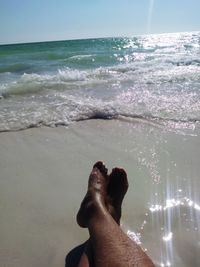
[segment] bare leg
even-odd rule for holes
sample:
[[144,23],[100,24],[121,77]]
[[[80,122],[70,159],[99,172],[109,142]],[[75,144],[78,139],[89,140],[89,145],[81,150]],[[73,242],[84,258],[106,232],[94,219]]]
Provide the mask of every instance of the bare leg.
[[[107,184],[107,208],[109,212],[114,219],[118,224],[120,224],[121,212],[121,207],[123,199],[127,191],[128,187],[127,175],[126,174],[124,170],[119,168],[114,168],[109,176],[107,174],[107,170],[102,162],[98,162],[94,165],[94,169],[96,167],[102,171],[106,180]],[[83,267],[94,266],[94,264],[92,248],[90,238],[85,244],[85,248],[80,260],[78,267]],[[77,220],[79,223],[79,220],[81,216],[81,207],[77,215]],[[83,224],[80,225],[83,226]]]
[[[108,202],[108,208],[109,212],[114,219],[118,224],[120,224],[121,212],[121,207],[123,199],[127,191],[128,187],[127,175],[126,174],[124,170],[119,168],[114,168],[109,176],[106,178],[108,182],[107,191],[109,201]],[[92,248],[90,238],[89,240],[75,248],[67,254],[65,263],[65,267],[90,267],[94,266],[94,262]],[[102,162],[97,162],[94,166],[98,167],[99,169],[103,169],[106,171],[104,172],[107,176],[107,170],[103,164]],[[79,216],[77,214],[77,218],[80,217],[80,213]]]
[[93,251],[95,266],[98,267],[124,267],[128,266],[147,267],[154,267],[154,265],[150,259],[138,245],[134,242],[130,240],[127,236],[121,229],[109,213],[108,210],[109,201],[107,193],[107,185],[108,187],[107,177],[104,170],[96,165],[93,169],[89,178],[88,187],[88,191],[81,205],[81,207],[77,217],[77,221],[81,227],[88,227],[90,235],[91,244]]

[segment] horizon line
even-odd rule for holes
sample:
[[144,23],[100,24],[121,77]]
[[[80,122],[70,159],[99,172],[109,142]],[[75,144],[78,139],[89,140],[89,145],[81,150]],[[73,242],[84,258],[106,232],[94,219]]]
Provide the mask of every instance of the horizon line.
[[139,36],[156,35],[168,34],[185,33],[196,33],[200,32],[200,30],[193,30],[191,31],[179,31],[171,32],[153,33],[148,33],[138,34],[134,34],[130,36],[109,36],[95,37],[77,38],[62,39],[48,40],[35,41],[21,42],[2,43],[0,43],[0,46],[15,45],[32,44],[37,44],[41,43],[56,42],[72,41],[87,40],[97,39],[114,38],[131,38]]

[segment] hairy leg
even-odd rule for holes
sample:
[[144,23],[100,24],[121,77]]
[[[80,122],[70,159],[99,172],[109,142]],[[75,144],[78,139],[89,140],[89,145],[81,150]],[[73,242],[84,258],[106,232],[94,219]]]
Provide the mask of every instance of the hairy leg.
[[[89,218],[96,212],[96,204],[101,205],[102,201],[104,204],[108,209],[109,200],[106,191],[108,183],[108,177],[107,173],[108,171],[104,164],[101,162],[97,162],[93,167],[92,171],[89,177],[88,184],[88,190],[82,202],[79,210],[77,214],[77,223],[78,223],[80,227],[86,228],[87,227]],[[104,195],[104,198],[101,197]],[[100,198],[102,198],[101,200],[100,202]]]
[[[121,207],[123,199],[126,193],[128,188],[128,184],[126,172],[122,169],[118,168],[114,168],[109,176],[107,174],[107,170],[102,162],[98,162],[92,167],[98,167],[98,169],[102,170],[104,175],[107,182],[107,208],[109,212],[114,219],[118,224],[120,224],[121,212]],[[79,267],[89,267],[94,266],[94,262],[92,248],[90,239],[86,242],[85,247],[84,252],[83,252],[79,263]],[[81,216],[81,211],[80,213],[81,207],[77,215],[77,220],[79,223],[79,219]],[[80,225],[83,225],[82,221]]]
[[[88,221],[95,211],[96,210],[95,206],[95,202],[99,202],[99,197],[100,197],[102,193],[105,197],[105,203],[104,203],[107,207],[113,214],[116,217],[116,213],[111,205],[109,205],[109,199],[110,198],[106,197],[107,193],[102,191],[107,188],[108,182],[108,178],[109,178],[107,174],[108,170],[107,169],[102,162],[97,162],[93,167],[93,169],[89,177],[88,186],[88,191],[85,196],[82,202],[79,210],[77,214],[77,223],[78,223],[80,227],[86,228],[88,224]],[[86,243],[84,250],[84,252],[81,257],[80,260],[78,267],[88,267],[95,266],[92,246],[90,238]],[[99,170],[101,170],[101,175],[97,175]],[[105,184],[102,188],[102,183],[106,183]]]
[[90,235],[90,240],[93,251],[94,258],[94,262],[96,267],[123,267],[127,266],[148,267],[154,267],[154,265],[150,259],[138,245],[127,237],[128,236],[124,233],[108,211],[108,198],[107,194],[108,184],[106,175],[103,168],[99,168],[99,166],[95,166],[89,178],[88,187],[88,191],[81,205],[81,207],[77,217],[77,221],[81,227],[88,227]]

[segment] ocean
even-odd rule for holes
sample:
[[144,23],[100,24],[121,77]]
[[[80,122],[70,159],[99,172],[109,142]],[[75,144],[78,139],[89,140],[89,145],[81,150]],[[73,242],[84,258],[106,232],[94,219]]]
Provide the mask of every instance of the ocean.
[[4,45],[0,46],[0,212],[0,265],[7,267],[63,266],[67,252],[88,238],[88,232],[78,227],[75,216],[86,190],[88,177],[94,162],[103,159],[110,172],[113,167],[123,167],[128,175],[129,189],[123,203],[121,225],[124,231],[148,253],[157,267],[200,267],[199,253],[200,249],[200,148],[200,32],[188,32],[137,36],[130,38],[108,38]]
[[122,116],[129,118],[141,118],[147,120],[152,120],[171,128],[193,128],[200,120],[200,32],[191,32],[189,33],[180,33],[149,35],[130,38],[109,38],[65,41],[4,45],[0,45],[0,131],[10,131],[29,128],[31,127],[68,125],[73,122],[97,118],[110,119]]

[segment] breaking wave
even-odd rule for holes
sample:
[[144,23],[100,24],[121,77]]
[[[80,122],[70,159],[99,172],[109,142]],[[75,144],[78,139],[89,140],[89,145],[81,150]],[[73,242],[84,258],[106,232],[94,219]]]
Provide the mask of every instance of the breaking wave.
[[97,118],[106,119],[120,119],[133,120],[137,119],[155,123],[163,126],[191,128],[200,121],[200,70],[199,51],[200,45],[199,41],[200,35],[196,33],[182,33],[141,36],[130,38],[113,38],[82,40],[3,46],[0,47],[0,56],[6,64],[0,62],[0,131],[9,131],[29,128],[31,127],[68,125],[73,122]]

